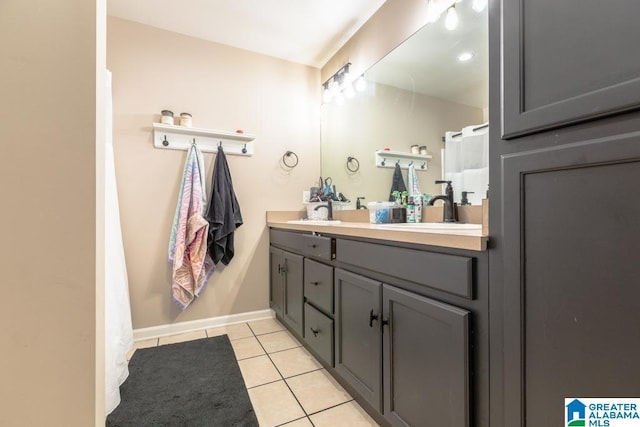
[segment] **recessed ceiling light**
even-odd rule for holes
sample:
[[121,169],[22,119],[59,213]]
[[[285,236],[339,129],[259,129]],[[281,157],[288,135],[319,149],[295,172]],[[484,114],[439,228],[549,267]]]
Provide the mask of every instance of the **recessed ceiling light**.
[[461,62],[466,62],[472,59],[474,55],[473,54],[468,52],[463,52],[465,53],[461,53],[458,57],[458,60]]

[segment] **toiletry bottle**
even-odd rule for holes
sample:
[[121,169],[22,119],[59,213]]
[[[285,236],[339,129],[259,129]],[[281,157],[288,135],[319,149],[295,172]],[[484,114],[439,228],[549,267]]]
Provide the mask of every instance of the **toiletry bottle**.
[[406,208],[407,215],[406,213],[407,221],[407,223],[416,223],[415,212],[414,198],[411,196],[409,196],[408,201]]
[[418,223],[422,222],[422,196],[420,195],[414,195],[413,198],[414,206],[415,218],[415,222]]

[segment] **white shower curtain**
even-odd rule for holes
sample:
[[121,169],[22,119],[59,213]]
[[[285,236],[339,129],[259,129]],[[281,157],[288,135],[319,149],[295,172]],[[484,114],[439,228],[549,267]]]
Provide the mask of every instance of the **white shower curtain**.
[[[483,125],[465,126],[461,132],[445,132],[444,162],[443,175],[445,180],[450,180],[455,190],[454,195],[455,202],[460,203],[462,191],[473,192],[467,196],[469,201],[472,205],[480,205],[485,197],[489,182],[489,148],[488,127]],[[457,133],[461,134],[454,137]]]
[[114,410],[120,402],[120,396],[119,387],[129,375],[126,355],[133,345],[133,337],[127,275],[121,231],[115,171],[112,129],[112,110],[111,73],[107,70],[106,117],[105,174],[105,386],[105,409],[107,414]]

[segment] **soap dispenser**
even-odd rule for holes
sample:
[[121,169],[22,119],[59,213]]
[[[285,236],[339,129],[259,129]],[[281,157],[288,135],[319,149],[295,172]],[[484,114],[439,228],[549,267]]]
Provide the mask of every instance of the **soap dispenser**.
[[363,209],[367,209],[367,207],[362,204],[361,204],[360,200],[364,200],[366,198],[364,197],[357,197],[356,204],[356,209],[358,210]]
[[464,191],[462,191],[461,194],[461,206],[471,205],[467,197],[468,194],[474,194],[474,192]]

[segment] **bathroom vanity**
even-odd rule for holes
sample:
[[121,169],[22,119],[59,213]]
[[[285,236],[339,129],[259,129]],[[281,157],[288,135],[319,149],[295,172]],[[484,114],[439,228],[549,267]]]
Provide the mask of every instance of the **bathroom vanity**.
[[303,225],[272,218],[268,219],[270,229],[270,267],[271,273],[270,304],[277,317],[323,364],[327,369],[382,426],[488,426],[488,253],[486,249],[487,236],[481,233],[384,230],[371,224],[342,222],[334,225]]

